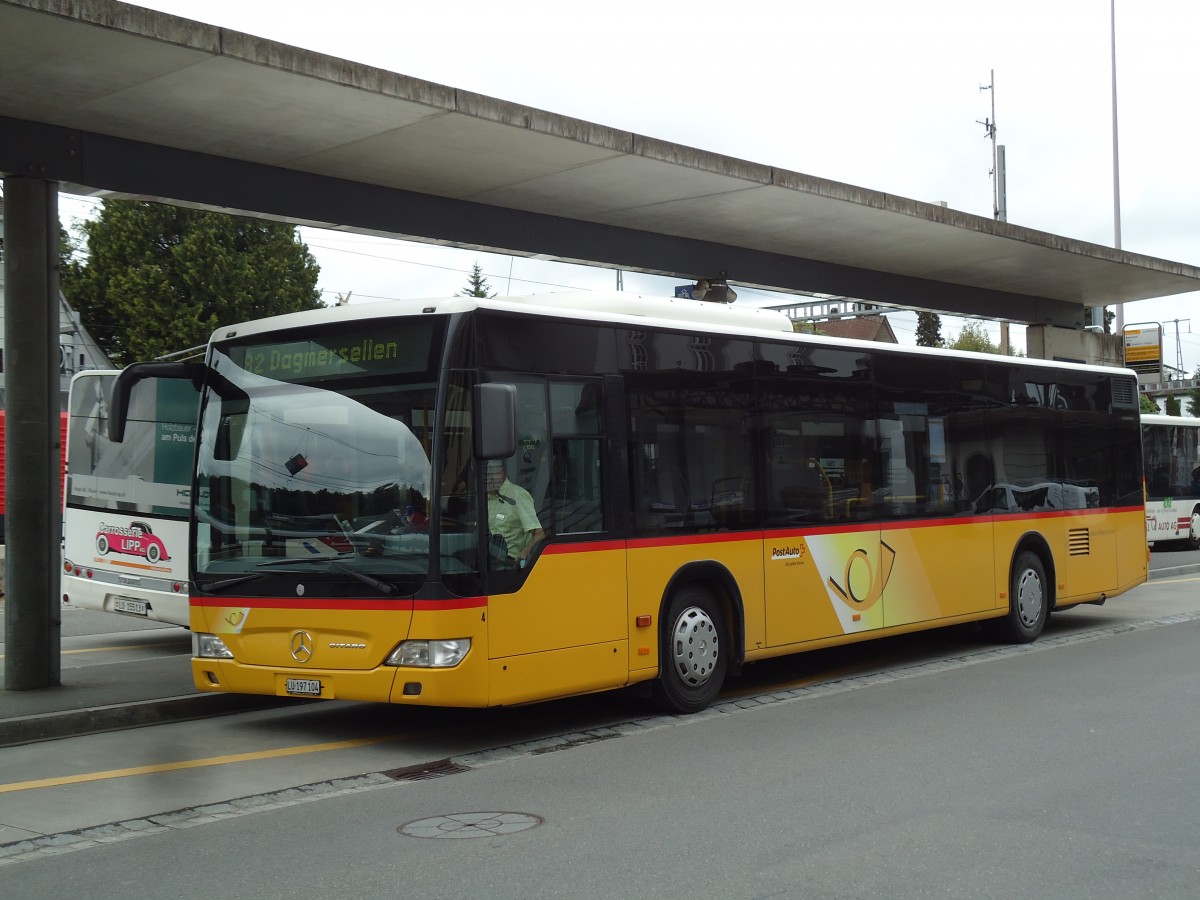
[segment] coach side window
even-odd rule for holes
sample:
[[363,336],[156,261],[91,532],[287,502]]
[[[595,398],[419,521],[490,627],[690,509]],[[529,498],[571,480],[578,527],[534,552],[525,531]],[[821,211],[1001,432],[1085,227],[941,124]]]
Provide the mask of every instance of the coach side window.
[[561,535],[604,531],[605,527],[603,504],[603,470],[602,449],[603,393],[600,381],[552,381],[550,385],[551,445],[548,502],[548,526],[552,533]]

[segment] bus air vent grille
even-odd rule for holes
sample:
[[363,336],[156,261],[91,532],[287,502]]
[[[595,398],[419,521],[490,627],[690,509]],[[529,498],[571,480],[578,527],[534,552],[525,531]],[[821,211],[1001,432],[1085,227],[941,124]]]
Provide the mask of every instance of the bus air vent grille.
[[1068,547],[1070,556],[1085,556],[1090,555],[1090,530],[1086,528],[1078,528],[1076,529],[1070,529],[1068,533]]
[[1139,402],[1137,398],[1137,390],[1133,381],[1129,379],[1113,378],[1111,385],[1114,406],[1129,408],[1139,408]]

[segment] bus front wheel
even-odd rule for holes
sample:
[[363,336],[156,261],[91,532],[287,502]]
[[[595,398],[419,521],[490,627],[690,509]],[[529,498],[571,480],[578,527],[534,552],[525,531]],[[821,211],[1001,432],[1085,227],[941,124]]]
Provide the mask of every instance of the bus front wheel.
[[1049,612],[1050,594],[1044,566],[1040,557],[1031,551],[1023,551],[1016,556],[1010,575],[1009,606],[1008,614],[996,623],[999,636],[1012,643],[1028,643],[1034,641],[1044,629]]
[[655,684],[654,695],[657,703],[671,712],[690,713],[704,709],[715,699],[721,688],[728,668],[728,654],[727,631],[721,606],[711,592],[697,585],[687,585],[676,593],[668,606],[660,647],[660,676]]

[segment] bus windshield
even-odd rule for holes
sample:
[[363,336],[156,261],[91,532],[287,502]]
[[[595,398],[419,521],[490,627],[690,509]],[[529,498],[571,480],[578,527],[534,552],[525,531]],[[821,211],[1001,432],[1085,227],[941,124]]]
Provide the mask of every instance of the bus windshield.
[[225,345],[210,351],[210,378],[202,400],[197,467],[195,574],[199,589],[213,593],[238,583],[251,592],[256,576],[299,575],[328,595],[412,594],[429,575],[430,459],[441,323],[431,317],[398,323],[384,335],[363,327],[274,335],[269,343]]

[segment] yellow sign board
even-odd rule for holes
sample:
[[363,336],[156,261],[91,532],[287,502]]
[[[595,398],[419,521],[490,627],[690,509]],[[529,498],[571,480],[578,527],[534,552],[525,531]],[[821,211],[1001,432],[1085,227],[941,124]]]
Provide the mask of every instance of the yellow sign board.
[[1153,372],[1161,370],[1162,360],[1161,326],[1154,324],[1128,328],[1124,329],[1124,353],[1125,365],[1139,372]]

